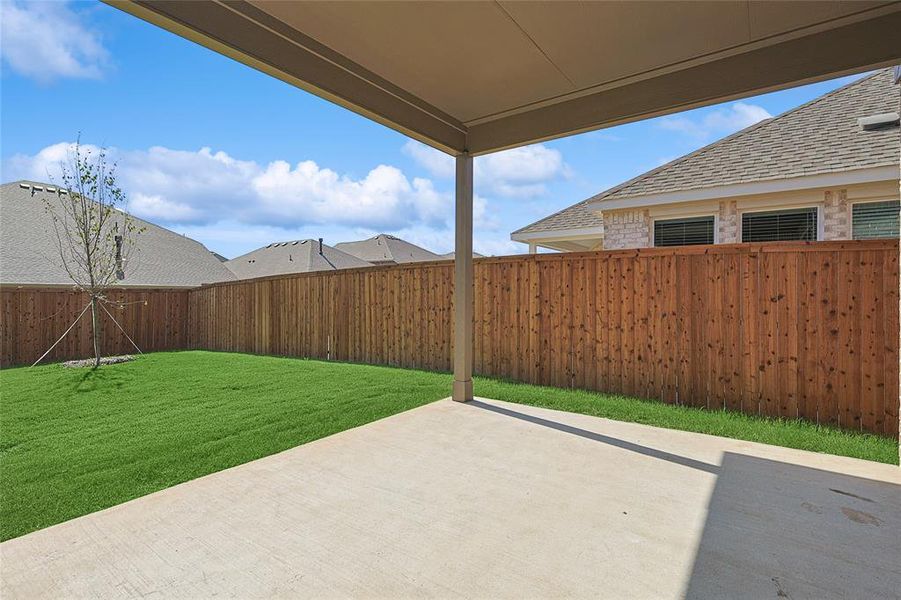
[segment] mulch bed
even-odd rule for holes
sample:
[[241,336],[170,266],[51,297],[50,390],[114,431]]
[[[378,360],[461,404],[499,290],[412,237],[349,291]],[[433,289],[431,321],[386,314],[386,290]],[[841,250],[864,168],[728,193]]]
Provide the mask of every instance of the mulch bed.
[[[120,355],[122,356],[104,357],[100,359],[100,365],[107,365],[128,362],[136,359],[133,355]],[[93,367],[94,363],[94,358],[89,359],[74,360],[62,362],[61,365],[68,368],[72,368]]]

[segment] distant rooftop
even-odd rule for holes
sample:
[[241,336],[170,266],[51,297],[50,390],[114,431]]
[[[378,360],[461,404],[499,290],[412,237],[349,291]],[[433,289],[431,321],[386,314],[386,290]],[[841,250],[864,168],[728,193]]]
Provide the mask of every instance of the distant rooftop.
[[276,275],[334,270],[372,266],[372,264],[326,244],[321,244],[321,254],[319,240],[306,239],[272,243],[235,258],[225,263],[238,279],[244,279]]
[[380,234],[366,240],[338,243],[335,247],[356,257],[374,264],[383,264],[419,262],[441,260],[441,256],[421,247],[394,236],[385,234]]
[[[12,285],[74,285],[61,265],[51,216],[45,209],[44,199],[55,201],[65,197],[65,191],[52,184],[23,180],[0,185],[0,283]],[[144,230],[135,236],[135,246],[125,268],[125,278],[117,285],[137,287],[195,287],[202,284],[235,279],[233,275],[214,254],[197,241],[144,220],[133,217],[136,225]]]

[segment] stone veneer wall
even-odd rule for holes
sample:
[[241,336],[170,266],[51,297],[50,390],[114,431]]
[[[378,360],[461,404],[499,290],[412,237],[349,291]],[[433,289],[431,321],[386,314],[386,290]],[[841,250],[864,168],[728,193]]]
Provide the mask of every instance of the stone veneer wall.
[[727,244],[740,242],[739,233],[739,215],[737,205],[737,201],[723,201],[719,203],[719,207],[717,239],[717,243]]
[[847,202],[847,189],[841,189],[839,190],[829,190],[824,193],[823,214],[823,234],[824,240],[843,240],[850,239],[852,234],[851,227],[851,217],[850,208]]
[[653,244],[650,228],[650,222],[649,211],[645,210],[631,210],[609,211],[604,212],[604,237],[603,244],[604,250],[647,247]]

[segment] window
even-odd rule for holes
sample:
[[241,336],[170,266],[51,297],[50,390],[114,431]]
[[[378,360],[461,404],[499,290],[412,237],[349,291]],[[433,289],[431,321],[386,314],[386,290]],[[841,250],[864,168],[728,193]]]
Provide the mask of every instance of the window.
[[672,246],[706,244],[714,244],[714,216],[705,216],[701,217],[654,221],[654,246]]
[[817,240],[817,207],[775,211],[746,213],[742,214],[742,242],[790,241],[794,240],[813,241]]
[[899,238],[899,210],[901,210],[901,202],[895,200],[891,201],[860,203],[854,204],[852,208],[852,223],[853,239],[888,238]]

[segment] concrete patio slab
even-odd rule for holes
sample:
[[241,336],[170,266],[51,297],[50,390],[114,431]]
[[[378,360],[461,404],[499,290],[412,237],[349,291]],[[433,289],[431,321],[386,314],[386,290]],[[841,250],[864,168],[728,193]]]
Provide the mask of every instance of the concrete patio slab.
[[901,477],[898,467],[486,400],[463,404],[444,400],[0,544],[2,598],[261,597],[387,597],[800,598],[893,598],[901,593]]

